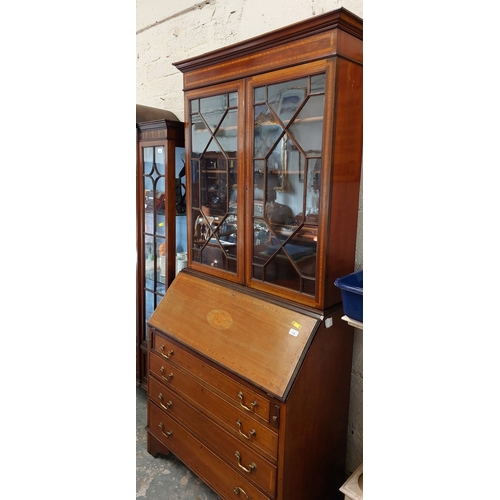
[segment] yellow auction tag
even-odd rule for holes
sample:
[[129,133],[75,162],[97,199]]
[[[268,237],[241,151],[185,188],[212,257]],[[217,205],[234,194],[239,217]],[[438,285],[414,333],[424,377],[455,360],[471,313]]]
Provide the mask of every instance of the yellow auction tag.
[[293,320],[292,324],[295,328],[299,329],[303,328],[301,327],[303,326],[298,323],[294,321]]

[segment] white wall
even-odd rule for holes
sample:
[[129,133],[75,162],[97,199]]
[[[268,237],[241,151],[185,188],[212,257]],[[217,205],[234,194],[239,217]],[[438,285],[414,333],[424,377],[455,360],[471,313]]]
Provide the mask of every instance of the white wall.
[[343,6],[362,18],[362,0],[208,0],[200,2],[193,0],[136,0],[137,11],[136,22],[137,35],[136,39],[137,55],[137,103],[172,111],[179,119],[183,120],[182,74],[174,67],[172,63],[232,44],[337,8]]
[[[137,60],[136,103],[171,111],[182,121],[184,120],[182,75],[172,63],[232,44],[338,8],[343,7],[363,18],[362,0],[204,0],[136,0],[136,54]],[[363,460],[363,346],[362,331],[356,329],[355,334],[352,374],[347,457],[347,471],[352,473]],[[356,269],[363,268],[362,223],[362,197],[360,203],[356,257]]]

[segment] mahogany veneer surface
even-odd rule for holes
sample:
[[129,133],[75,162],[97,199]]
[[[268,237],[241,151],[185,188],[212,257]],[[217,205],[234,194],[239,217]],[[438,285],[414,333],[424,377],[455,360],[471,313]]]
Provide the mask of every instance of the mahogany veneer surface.
[[229,370],[236,373],[281,399],[284,398],[298,364],[318,324],[317,318],[238,291],[181,271],[169,288],[164,298],[150,319],[149,325],[161,329],[165,329],[178,340]]

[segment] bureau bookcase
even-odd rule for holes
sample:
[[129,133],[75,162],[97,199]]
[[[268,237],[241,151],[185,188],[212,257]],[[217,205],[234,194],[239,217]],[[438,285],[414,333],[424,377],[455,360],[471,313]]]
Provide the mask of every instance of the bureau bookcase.
[[354,271],[362,149],[362,20],[342,8],[249,40],[176,63],[184,78],[187,188],[188,268],[178,274],[149,320],[148,451],[153,455],[172,452],[224,499],[281,500],[323,500],[341,497],[338,489],[344,481],[353,329],[343,321],[340,291],[333,285],[336,278]]

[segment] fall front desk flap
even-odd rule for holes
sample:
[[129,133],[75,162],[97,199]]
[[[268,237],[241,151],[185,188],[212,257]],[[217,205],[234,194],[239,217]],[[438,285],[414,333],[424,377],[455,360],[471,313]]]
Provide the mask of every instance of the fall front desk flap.
[[182,271],[176,277],[148,322],[153,327],[165,333],[220,365],[283,400],[286,396],[314,334],[322,318],[258,298],[246,292]]

